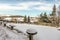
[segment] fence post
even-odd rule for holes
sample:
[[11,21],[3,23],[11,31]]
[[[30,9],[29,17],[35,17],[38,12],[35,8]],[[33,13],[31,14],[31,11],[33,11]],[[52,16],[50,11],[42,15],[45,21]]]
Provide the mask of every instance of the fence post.
[[14,25],[9,25],[11,26],[11,30],[13,30],[14,29]]
[[3,22],[3,26],[6,27],[6,22]]
[[34,29],[29,29],[26,31],[29,36],[29,40],[33,40],[33,35],[36,35],[37,33],[38,32]]
[[4,22],[0,21],[0,25],[2,25],[2,23]]

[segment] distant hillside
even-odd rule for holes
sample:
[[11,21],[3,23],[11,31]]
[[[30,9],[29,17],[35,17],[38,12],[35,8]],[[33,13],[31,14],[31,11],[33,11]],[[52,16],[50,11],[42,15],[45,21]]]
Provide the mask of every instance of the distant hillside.
[[17,15],[0,15],[0,17],[4,18],[11,17],[18,17],[16,18],[20,17],[24,17],[25,16]]

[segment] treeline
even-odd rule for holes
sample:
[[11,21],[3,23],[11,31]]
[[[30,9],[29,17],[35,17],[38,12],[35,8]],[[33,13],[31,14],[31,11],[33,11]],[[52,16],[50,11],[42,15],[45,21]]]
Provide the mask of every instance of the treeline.
[[25,14],[24,19],[24,23],[30,23],[30,16],[27,17]]
[[[50,25],[50,26],[59,27],[60,25],[60,23],[59,25],[60,21],[58,20],[60,20],[60,16],[59,15],[57,16],[58,15],[56,14],[60,14],[60,11],[57,12],[59,13],[57,13],[56,8],[57,10],[56,5],[54,5],[52,9],[52,10],[51,14],[47,15],[46,11],[45,13],[41,13],[38,17],[38,22],[35,23],[37,24],[41,24],[45,23],[47,25],[51,24]],[[24,22],[28,22],[29,24],[30,20],[30,16],[29,15],[27,19],[26,15],[24,18]]]
[[50,26],[59,27],[60,26],[59,22],[60,23],[59,19],[60,21],[60,14],[59,16],[60,12],[59,10],[55,10],[57,9],[56,6],[57,5],[54,5],[52,11],[50,15],[48,16],[46,12],[43,14],[42,12],[39,17],[39,21],[37,22],[42,23],[42,22],[45,23],[50,23],[48,24],[47,25],[51,24],[50,25]]

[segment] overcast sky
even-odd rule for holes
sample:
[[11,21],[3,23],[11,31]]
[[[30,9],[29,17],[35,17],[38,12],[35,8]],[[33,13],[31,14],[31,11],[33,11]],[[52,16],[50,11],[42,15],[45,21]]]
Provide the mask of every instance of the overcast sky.
[[60,0],[0,0],[0,14],[10,15],[8,14],[13,15],[23,15],[36,16],[43,12],[47,12],[47,14],[51,13],[53,5],[56,4],[57,8],[59,6],[60,2]]

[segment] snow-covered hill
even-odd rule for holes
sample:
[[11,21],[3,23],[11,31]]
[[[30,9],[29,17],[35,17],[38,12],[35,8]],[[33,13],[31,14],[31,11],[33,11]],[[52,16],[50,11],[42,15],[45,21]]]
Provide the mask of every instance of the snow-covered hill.
[[38,33],[36,33],[38,34],[34,36],[34,40],[60,40],[60,31],[57,30],[57,28],[45,26],[36,25],[26,24],[19,24],[9,23],[6,25],[15,25],[15,28],[22,31],[22,32],[26,33],[26,30],[32,28],[32,29],[36,29]]

